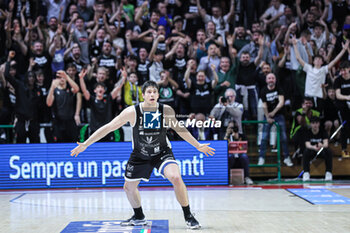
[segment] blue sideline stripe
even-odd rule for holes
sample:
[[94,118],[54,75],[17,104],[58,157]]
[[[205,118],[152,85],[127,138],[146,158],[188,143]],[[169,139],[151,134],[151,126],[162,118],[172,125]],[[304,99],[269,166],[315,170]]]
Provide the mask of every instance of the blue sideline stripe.
[[16,197],[9,201],[12,202],[13,202],[18,199],[25,195],[26,195],[26,193],[22,193],[22,194]]
[[168,220],[148,220],[148,224],[144,226],[120,226],[121,220],[108,220],[106,221],[79,221],[71,222],[65,227],[61,233],[73,233],[80,232],[78,233],[89,232],[93,232],[116,233],[138,233],[142,230],[146,229],[150,229],[152,233],[169,233]]
[[286,190],[301,198],[311,203],[311,204],[326,205],[342,205],[347,204],[345,205],[350,205],[350,199],[339,194],[338,194],[326,189],[288,189]]

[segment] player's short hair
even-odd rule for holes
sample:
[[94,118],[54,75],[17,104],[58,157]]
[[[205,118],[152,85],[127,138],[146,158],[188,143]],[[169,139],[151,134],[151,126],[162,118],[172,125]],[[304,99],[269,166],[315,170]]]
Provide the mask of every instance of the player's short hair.
[[142,89],[142,93],[145,94],[145,92],[148,87],[153,87],[157,89],[159,92],[159,87],[157,83],[153,81],[149,80],[150,81],[147,81],[143,84]]

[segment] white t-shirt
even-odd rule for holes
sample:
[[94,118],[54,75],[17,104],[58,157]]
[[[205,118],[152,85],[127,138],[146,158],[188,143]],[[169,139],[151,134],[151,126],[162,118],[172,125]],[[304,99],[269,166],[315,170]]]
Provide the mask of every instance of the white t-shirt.
[[277,9],[273,6],[269,7],[265,12],[264,14],[267,14],[265,15],[273,17],[279,14],[280,13],[284,13],[285,4],[284,6],[284,4],[280,4],[279,8]]
[[306,73],[305,92],[305,96],[323,98],[322,86],[321,85],[325,83],[326,79],[326,75],[328,72],[328,65],[322,67],[318,69],[314,67],[313,67],[309,64],[305,63],[303,69]]
[[324,31],[319,38],[316,37],[314,33],[311,36],[311,40],[314,40],[316,43],[317,49],[319,49],[324,45],[325,45],[327,40],[326,39],[326,32]]

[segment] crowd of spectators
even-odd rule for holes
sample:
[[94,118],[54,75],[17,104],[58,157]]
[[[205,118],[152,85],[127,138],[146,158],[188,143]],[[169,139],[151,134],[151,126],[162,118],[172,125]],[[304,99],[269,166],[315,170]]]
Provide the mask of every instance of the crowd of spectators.
[[[237,133],[244,135],[241,120],[266,120],[270,123],[276,121],[283,126],[285,119],[291,122],[291,133],[287,132],[286,126],[282,128],[283,143],[292,140],[301,154],[305,147],[302,136],[308,128],[312,116],[320,117],[324,128],[330,135],[344,120],[348,121],[341,133],[340,140],[344,155],[350,156],[346,149],[350,131],[350,79],[349,72],[350,0],[219,0],[123,0],[117,1],[95,0],[0,0],[0,125],[15,125],[15,139],[16,143],[39,142],[40,125],[48,125],[53,127],[45,127],[46,142],[73,142],[86,136],[110,120],[124,108],[143,101],[140,87],[146,80],[153,80],[160,85],[160,102],[171,105],[181,116],[191,116],[202,120],[214,118],[222,121],[223,127],[215,132],[190,130],[200,139],[227,139],[227,127],[232,124],[237,125]],[[258,139],[261,146],[260,157],[264,158],[269,127],[260,128],[264,140]],[[118,131],[106,137],[105,141],[123,141],[123,131]],[[290,155],[284,143],[284,157],[288,160]],[[291,165],[290,159],[286,164]]]

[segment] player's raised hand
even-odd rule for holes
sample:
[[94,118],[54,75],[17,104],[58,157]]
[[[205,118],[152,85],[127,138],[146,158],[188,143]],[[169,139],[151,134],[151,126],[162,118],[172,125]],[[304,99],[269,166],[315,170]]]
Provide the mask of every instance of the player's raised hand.
[[202,152],[207,156],[211,155],[212,156],[214,155],[216,150],[213,148],[209,147],[210,143],[206,143],[208,144],[200,144],[198,148],[196,149],[201,152]]
[[71,151],[71,156],[73,156],[77,157],[78,155],[79,154],[84,151],[87,147],[84,143],[77,142],[78,146],[77,146],[72,150]]

